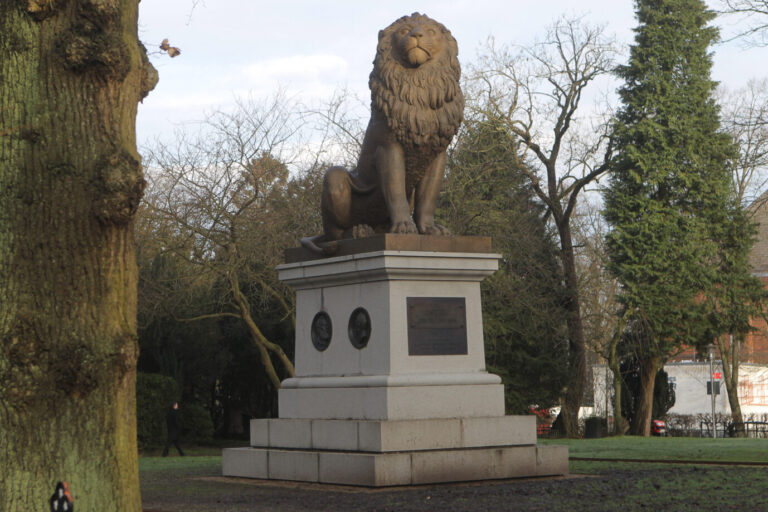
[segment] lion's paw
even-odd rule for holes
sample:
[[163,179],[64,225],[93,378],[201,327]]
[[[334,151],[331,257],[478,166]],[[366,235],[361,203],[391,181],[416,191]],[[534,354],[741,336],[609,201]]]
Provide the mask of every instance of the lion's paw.
[[450,236],[451,234],[449,229],[437,223],[435,223],[425,226],[423,226],[420,230],[421,233],[425,235],[440,236]]
[[417,234],[418,230],[415,224],[412,220],[408,219],[408,220],[397,222],[393,224],[389,232],[396,234]]
[[366,224],[361,224],[353,227],[351,235],[353,239],[363,238],[375,235],[375,230],[370,226]]

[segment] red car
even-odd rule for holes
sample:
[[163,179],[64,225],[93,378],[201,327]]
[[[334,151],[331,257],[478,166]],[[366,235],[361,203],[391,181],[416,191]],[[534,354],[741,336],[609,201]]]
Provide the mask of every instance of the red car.
[[666,426],[664,421],[660,420],[652,420],[651,427],[651,435],[658,436],[666,436]]

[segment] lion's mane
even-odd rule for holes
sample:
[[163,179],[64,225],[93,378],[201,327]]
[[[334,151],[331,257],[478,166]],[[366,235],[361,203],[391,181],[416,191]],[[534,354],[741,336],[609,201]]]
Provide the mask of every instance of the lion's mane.
[[[384,116],[390,129],[401,144],[408,147],[417,146],[438,150],[444,150],[456,134],[463,118],[464,98],[459,85],[460,73],[457,43],[447,28],[425,15],[414,13],[410,16],[403,16],[380,32],[374,66],[369,78],[373,108],[378,109]],[[393,35],[404,23],[426,20],[439,30],[444,40],[444,46],[438,57],[416,68],[406,68],[399,57],[393,54]]]

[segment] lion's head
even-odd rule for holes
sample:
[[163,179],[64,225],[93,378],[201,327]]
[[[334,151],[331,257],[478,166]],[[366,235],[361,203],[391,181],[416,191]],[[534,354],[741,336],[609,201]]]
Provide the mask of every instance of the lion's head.
[[414,13],[409,16],[402,17],[380,32],[374,67],[369,79],[373,108],[382,112],[390,128],[401,143],[408,146],[422,146],[445,149],[457,132],[463,116],[464,100],[459,84],[460,74],[457,43],[449,31],[441,24],[422,14]]

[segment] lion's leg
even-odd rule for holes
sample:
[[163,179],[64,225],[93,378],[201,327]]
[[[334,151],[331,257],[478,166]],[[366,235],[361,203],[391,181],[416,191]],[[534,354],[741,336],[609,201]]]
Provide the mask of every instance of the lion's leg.
[[391,223],[390,232],[403,234],[412,233],[417,233],[417,229],[411,217],[410,205],[405,193],[405,157],[403,149],[398,143],[391,143],[380,146],[376,151],[375,161],[381,180],[381,188],[388,211]]
[[342,167],[332,167],[325,172],[321,201],[321,209],[324,231],[326,240],[338,240],[342,238],[345,230],[351,226],[351,213],[352,187],[348,171]]
[[429,235],[449,235],[450,231],[445,227],[435,223],[434,215],[439,194],[444,174],[446,158],[445,152],[440,152],[431,163],[422,179],[416,186],[415,196],[414,219],[419,233]]

